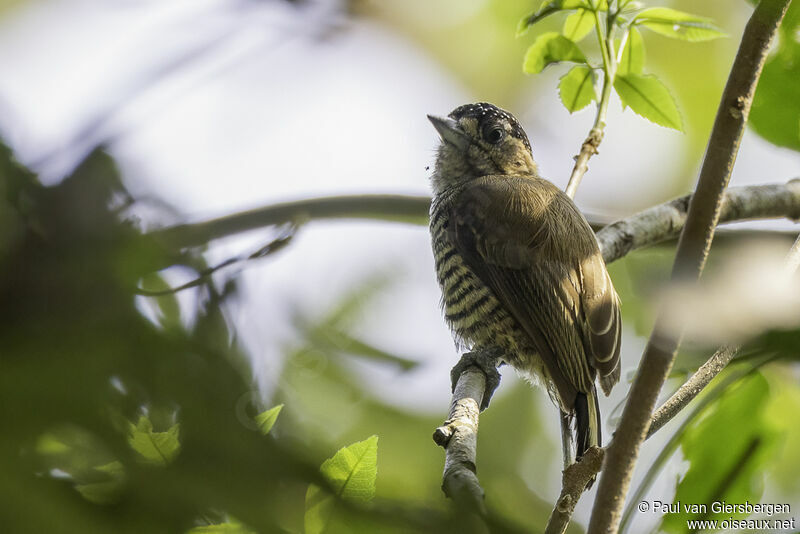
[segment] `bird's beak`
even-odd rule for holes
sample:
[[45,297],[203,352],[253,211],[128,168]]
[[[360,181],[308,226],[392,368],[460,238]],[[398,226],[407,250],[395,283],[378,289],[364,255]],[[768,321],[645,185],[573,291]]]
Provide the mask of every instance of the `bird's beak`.
[[448,117],[442,117],[431,115],[426,115],[436,129],[444,141],[454,146],[462,151],[466,151],[470,144],[469,138],[456,121]]

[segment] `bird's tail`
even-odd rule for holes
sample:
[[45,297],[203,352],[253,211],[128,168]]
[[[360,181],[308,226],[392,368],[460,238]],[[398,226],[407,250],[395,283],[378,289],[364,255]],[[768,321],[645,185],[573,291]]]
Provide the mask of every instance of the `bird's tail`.
[[575,402],[576,452],[576,460],[580,459],[588,449],[594,446],[601,446],[602,440],[600,424],[600,415],[597,394],[594,386],[589,394],[578,392]]

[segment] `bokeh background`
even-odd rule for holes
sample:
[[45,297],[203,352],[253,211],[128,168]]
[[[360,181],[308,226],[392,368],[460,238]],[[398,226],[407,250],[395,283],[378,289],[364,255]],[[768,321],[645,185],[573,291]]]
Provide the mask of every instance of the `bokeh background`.
[[[168,264],[161,250],[139,244],[131,235],[285,201],[326,195],[384,193],[426,195],[437,136],[424,115],[445,113],[468,101],[490,101],[515,113],[528,132],[542,175],[564,188],[576,154],[594,119],[591,108],[570,116],[559,102],[556,86],[565,69],[555,65],[536,77],[522,74],[522,56],[538,31],[558,30],[564,17],[552,17],[527,36],[515,37],[516,23],[539,3],[519,0],[362,1],[199,0],[3,0],[0,5],[0,132],[7,147],[4,188],[15,209],[4,207],[3,257],[7,352],[3,412],[15,433],[2,453],[23,459],[3,489],[10,532],[179,531],[236,517],[255,528],[302,532],[307,464],[318,465],[343,445],[379,435],[377,500],[403,504],[418,521],[448,509],[439,487],[443,455],[429,439],[450,403],[449,370],[458,357],[440,313],[428,233],[424,225],[361,221],[311,222],[277,253],[217,271],[208,283],[161,299],[130,295],[131,283],[153,288],[190,282],[202,268],[257,249],[287,229],[267,228],[213,242],[182,257],[191,267],[171,267],[142,283],[143,274]],[[606,137],[575,199],[583,210],[603,220],[620,218],[692,190],[720,94],[752,5],[743,0],[674,1],[662,4],[709,17],[730,37],[705,43],[685,43],[646,33],[647,69],[665,80],[683,112],[684,133],[658,127],[611,102]],[[513,528],[539,529],[559,489],[561,459],[556,411],[543,394],[504,369],[502,387],[480,422],[479,471],[489,506]],[[181,465],[157,483],[129,465],[102,506],[83,502],[70,484],[124,453],[112,445],[117,436],[100,421],[134,421],[144,412],[161,431],[181,423]],[[777,435],[770,457],[747,481],[760,480],[754,499],[800,505],[800,431],[786,423],[800,408],[797,368],[782,362],[764,369],[772,395],[763,402]],[[654,291],[667,279],[670,247],[635,254],[612,268],[625,317],[622,382],[601,406],[609,436],[647,336]],[[783,182],[800,175],[800,153],[778,146],[747,130],[731,185]],[[257,454],[246,413],[281,403],[285,405],[265,447],[284,462],[285,474]],[[670,502],[687,465],[679,451],[663,470],[646,498]],[[669,427],[644,448],[640,478],[675,427]],[[658,529],[660,514],[638,514],[630,532]],[[575,532],[588,520],[592,491],[577,506]],[[679,378],[704,356],[687,352],[676,367]],[[753,222],[760,229],[789,231],[792,222]]]

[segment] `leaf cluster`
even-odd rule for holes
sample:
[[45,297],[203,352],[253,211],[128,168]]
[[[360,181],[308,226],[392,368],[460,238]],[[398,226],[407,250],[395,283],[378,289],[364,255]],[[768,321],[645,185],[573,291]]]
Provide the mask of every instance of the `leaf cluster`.
[[[666,37],[692,42],[709,41],[726,35],[708,19],[664,7],[643,8],[640,3],[629,0],[547,0],[533,13],[523,19],[518,26],[518,35],[528,32],[533,25],[554,14],[567,13],[561,32],[548,32],[538,35],[525,54],[523,69],[526,73],[536,74],[553,64],[563,62],[576,64],[559,81],[559,92],[562,103],[570,113],[583,109],[593,101],[598,102],[598,107],[602,110],[612,87],[621,99],[623,106],[628,107],[641,116],[657,124],[678,130],[682,130],[682,119],[676,103],[667,88],[656,76],[645,72],[645,48],[641,30],[647,30]],[[597,37],[601,61],[592,60],[581,43],[593,30]]]

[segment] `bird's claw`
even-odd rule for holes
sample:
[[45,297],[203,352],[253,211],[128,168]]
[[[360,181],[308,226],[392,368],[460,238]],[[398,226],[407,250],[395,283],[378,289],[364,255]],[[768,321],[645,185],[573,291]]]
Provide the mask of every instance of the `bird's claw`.
[[471,366],[475,366],[483,372],[486,378],[485,390],[480,408],[481,412],[487,408],[494,393],[500,383],[501,376],[497,368],[501,364],[499,352],[494,350],[478,350],[476,351],[464,353],[458,363],[451,369],[451,378],[452,390],[455,391],[456,385],[462,373]]

